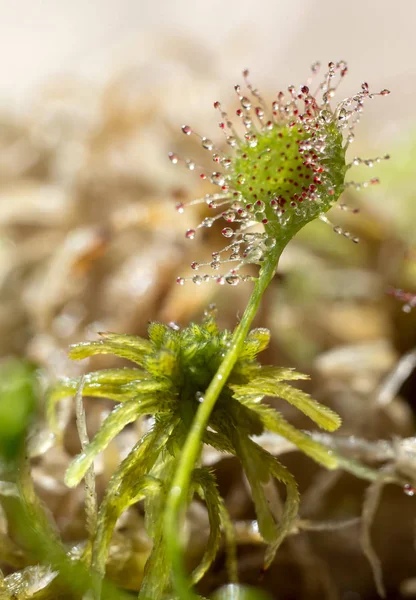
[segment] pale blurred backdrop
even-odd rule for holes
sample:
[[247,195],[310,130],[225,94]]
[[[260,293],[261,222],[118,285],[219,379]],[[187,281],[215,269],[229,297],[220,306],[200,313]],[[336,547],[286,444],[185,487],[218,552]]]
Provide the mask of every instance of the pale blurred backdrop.
[[[201,67],[209,75],[215,73],[218,90],[223,90],[223,83],[233,81],[244,67],[248,67],[264,82],[297,80],[303,77],[311,61],[348,60],[354,79],[348,83],[352,90],[356,80],[368,80],[376,87],[389,87],[393,93],[388,106],[381,109],[399,119],[410,121],[414,115],[414,96],[416,92],[416,38],[415,34],[416,4],[413,0],[352,0],[345,2],[338,0],[255,0],[212,0],[208,2],[184,0],[169,2],[165,0],[70,0],[0,0],[0,96],[3,103],[12,102],[21,106],[39,85],[58,75],[80,75],[97,82],[105,80],[116,69],[128,63],[149,69],[149,76],[167,66],[166,77],[172,77],[172,86],[179,85],[187,69]],[[173,75],[170,71],[174,63],[178,72]],[[377,108],[370,118],[378,119]]]

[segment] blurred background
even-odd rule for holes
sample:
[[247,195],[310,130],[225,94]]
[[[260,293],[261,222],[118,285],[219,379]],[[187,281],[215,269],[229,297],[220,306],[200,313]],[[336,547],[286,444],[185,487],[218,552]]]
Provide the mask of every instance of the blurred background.
[[[347,60],[350,70],[339,92],[339,100],[359,90],[365,80],[375,92],[387,87],[391,94],[368,103],[349,157],[373,158],[390,154],[391,158],[369,169],[357,166],[352,175],[358,182],[379,176],[382,185],[346,193],[344,200],[360,214],[333,209],[331,220],[358,235],[360,243],[356,246],[321,223],[308,226],[284,253],[279,275],[266,296],[256,324],[272,329],[272,344],[262,358],[267,363],[294,367],[312,376],[308,391],[343,415],[342,449],[375,468],[389,464],[412,482],[416,480],[416,455],[413,446],[416,387],[415,364],[416,310],[410,311],[416,291],[416,112],[416,3],[412,0],[351,0],[231,1],[93,0],[0,1],[0,354],[31,360],[42,369],[44,380],[81,374],[83,367],[66,358],[67,346],[107,330],[144,335],[150,319],[183,325],[200,318],[207,304],[216,302],[221,326],[233,328],[250,294],[250,283],[229,290],[214,284],[176,286],[176,276],[190,274],[190,262],[206,258],[221,245],[220,231],[208,230],[192,241],[185,239],[184,231],[200,222],[204,210],[192,209],[179,216],[174,204],[208,192],[193,174],[172,166],[167,157],[169,150],[190,158],[200,156],[198,145],[179,131],[183,123],[222,143],[213,101],[219,100],[232,111],[237,107],[233,84],[242,82],[241,70],[249,67],[252,80],[268,101],[288,85],[305,83],[313,61]],[[274,598],[337,598],[351,600],[376,598],[372,573],[361,548],[359,524],[337,531],[299,533],[289,538],[261,583],[262,550],[247,533],[239,549],[241,580],[267,588]],[[416,500],[390,485],[384,491],[372,530],[374,545],[381,560],[388,599],[416,596],[416,556],[414,538]],[[62,473],[79,446],[70,406],[61,422],[66,433],[61,447],[42,444],[35,451],[33,474],[38,491],[51,510],[66,543],[78,543],[85,537],[81,490],[66,490]],[[306,459],[291,453],[285,459],[300,483],[305,518],[326,521],[360,516],[367,483],[347,473],[328,478]],[[148,547],[138,511],[129,511],[130,528],[120,527],[114,551],[113,578],[132,590],[138,588]],[[249,496],[235,460],[214,460],[214,465],[232,516],[241,525],[253,516]],[[111,471],[138,436],[133,427],[111,446],[98,469],[99,490],[103,493]],[[111,406],[96,400],[86,403],[89,429],[93,435]],[[200,588],[206,594],[227,580],[222,557]],[[28,565],[15,546],[0,563],[6,575]],[[5,536],[9,533],[6,515],[0,514],[0,526]],[[388,451],[377,453],[377,440],[386,440]],[[351,440],[366,440],[365,449]]]

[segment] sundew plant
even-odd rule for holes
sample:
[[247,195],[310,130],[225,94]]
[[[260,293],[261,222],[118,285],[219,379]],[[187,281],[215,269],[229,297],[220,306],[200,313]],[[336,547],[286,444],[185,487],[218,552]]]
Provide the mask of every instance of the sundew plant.
[[[341,425],[339,416],[291,384],[307,376],[290,369],[260,365],[256,355],[267,347],[270,335],[266,329],[250,329],[266,289],[274,277],[283,250],[300,229],[317,218],[330,225],[326,213],[336,204],[345,188],[356,184],[347,177],[352,166],[363,163],[370,166],[381,159],[345,158],[366,102],[375,97],[389,94],[388,89],[373,93],[366,82],[355,95],[334,105],[334,96],[347,71],[346,62],[330,63],[320,80],[318,63],[313,65],[311,80],[299,87],[291,86],[269,106],[244,72],[245,87],[234,86],[240,105],[236,113],[238,122],[233,122],[218,101],[214,103],[226,141],[218,149],[210,139],[198,135],[188,124],[182,127],[183,134],[198,136],[214,164],[214,170],[197,167],[194,161],[169,154],[172,164],[182,164],[219,189],[188,204],[205,203],[212,213],[195,229],[189,229],[185,236],[192,241],[200,229],[221,223],[226,246],[213,252],[209,263],[192,262],[195,274],[188,279],[199,286],[214,280],[221,285],[253,285],[253,290],[244,314],[234,332],[218,329],[214,308],[207,309],[203,322],[182,329],[154,322],[149,326],[149,339],[103,332],[99,340],[71,346],[70,356],[77,360],[99,354],[111,354],[131,361],[134,367],[96,371],[78,379],[65,379],[49,392],[48,415],[51,426],[57,432],[56,405],[62,398],[75,394],[108,398],[118,403],[90,443],[86,443],[67,471],[66,484],[74,487],[89,473],[95,458],[126,425],[142,417],[148,417],[148,430],[114,473],[101,505],[85,558],[97,574],[104,578],[111,537],[118,518],[130,506],[144,499],[147,532],[154,542],[138,598],[156,600],[170,594],[184,600],[194,600],[198,597],[192,586],[206,573],[215,558],[223,531],[228,549],[230,580],[237,581],[232,525],[218,491],[213,473],[202,465],[201,454],[203,444],[238,457],[250,485],[260,533],[266,544],[265,569],[270,565],[283,539],[294,529],[300,497],[292,474],[252,439],[267,430],[281,435],[318,463],[329,469],[338,467],[337,456],[306,433],[289,424],[280,413],[262,400],[273,396],[294,405],[320,427],[332,433]],[[195,494],[205,501],[211,528],[206,550],[199,565],[190,575],[185,565],[183,520],[188,506]],[[277,520],[267,501],[265,486],[273,478],[285,484],[286,496],[281,518]],[[334,230],[354,242],[359,241],[351,234],[333,225]],[[178,285],[187,284],[187,278],[177,278]],[[183,213],[186,205],[179,203],[176,210]],[[363,186],[379,182],[373,178]]]

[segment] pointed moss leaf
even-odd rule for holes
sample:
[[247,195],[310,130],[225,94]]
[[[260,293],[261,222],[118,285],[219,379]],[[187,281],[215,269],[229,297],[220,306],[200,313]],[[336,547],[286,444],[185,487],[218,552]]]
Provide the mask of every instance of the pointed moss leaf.
[[110,480],[103,500],[100,506],[97,521],[97,533],[93,542],[92,567],[103,577],[111,539],[117,520],[131,499],[132,489],[146,475],[150,472],[168,436],[166,425],[162,420],[138,442],[121,464]]
[[264,379],[271,382],[291,381],[298,380],[309,380],[311,376],[298,372],[291,368],[278,367],[272,366],[261,366],[258,375],[259,379]]
[[215,317],[215,311],[207,311],[204,317],[203,324],[203,326],[206,332],[211,336],[218,335],[219,331],[217,323]]
[[67,486],[72,487],[76,486],[84,476],[98,454],[103,451],[114,438],[127,424],[136,420],[139,415],[151,412],[155,401],[153,397],[148,398],[143,398],[140,402],[136,399],[117,405],[104,421],[98,432],[88,446],[71,463],[65,475],[65,482]]
[[266,569],[270,565],[275,555],[278,548],[285,538],[292,530],[295,524],[298,514],[300,498],[296,482],[293,476],[278,460],[256,444],[253,445],[256,446],[264,461],[268,463],[270,471],[274,477],[285,485],[286,489],[286,498],[283,511],[277,530],[275,538],[266,551],[265,564]]
[[145,498],[145,529],[152,540],[157,534],[157,530],[158,524],[162,518],[162,512],[164,504],[165,489],[163,481],[151,475],[146,475],[139,482],[132,487],[124,488],[126,490],[124,506],[122,508],[124,513],[127,508]]
[[299,494],[295,479],[291,474],[275,457],[247,437],[243,445],[248,455],[254,459],[259,468],[259,472],[263,471],[268,473],[269,478],[273,477],[285,485],[286,489],[286,498],[281,518],[278,524],[273,527],[273,535],[265,537],[262,530],[258,511],[266,511],[271,514],[268,503],[264,504],[264,498],[260,497],[261,504],[260,505],[254,496],[254,490],[249,477],[248,477],[253,493],[253,498],[258,518],[259,528],[261,535],[270,545],[268,551],[268,557],[273,557],[277,549],[285,538],[291,532],[297,517],[299,506]]
[[[139,397],[143,394],[165,390],[167,386],[164,382],[148,379],[144,379],[144,374],[141,370],[127,369],[115,369],[95,372],[85,375],[83,380],[82,395],[87,396],[105,398],[120,402],[124,402],[135,397]],[[80,385],[80,379],[72,379],[66,378],[59,382],[53,387],[49,391],[46,398],[46,415],[50,427],[56,434],[58,428],[55,408],[57,403],[64,398],[74,395],[77,391]],[[135,373],[136,379],[131,379]]]
[[197,583],[206,573],[215,559],[219,547],[221,536],[221,506],[222,502],[218,490],[214,475],[207,469],[196,469],[193,473],[193,480],[198,495],[205,501],[208,514],[210,528],[210,532],[203,558],[192,574],[193,583]]
[[146,361],[146,371],[155,378],[169,379],[172,380],[172,384],[175,384],[179,373],[179,367],[178,358],[176,353],[168,349],[163,349],[156,353],[149,356]]
[[93,356],[103,354],[109,354],[129,360],[141,366],[143,363],[146,352],[140,351],[133,347],[123,343],[116,343],[110,339],[106,339],[96,341],[79,343],[71,346],[69,350],[69,355],[72,360],[81,360]]
[[[165,503],[166,492],[174,473],[176,462],[172,456],[166,452],[161,452],[157,458],[152,469],[152,475],[157,476],[160,483],[158,494],[147,495],[144,507],[145,509],[145,529],[150,538],[156,537],[159,525],[163,518],[163,514]],[[170,438],[175,434],[171,433]]]
[[211,431],[209,430],[204,432],[203,439],[203,443],[204,443],[212,447],[217,451],[226,453],[230,454],[234,454],[235,450],[231,442],[227,436],[222,433]]
[[224,501],[221,500],[220,512],[222,529],[224,534],[224,540],[226,559],[226,567],[229,581],[233,583],[238,581],[237,545],[235,528],[230,516],[225,506]]
[[186,335],[193,339],[198,343],[204,342],[205,341],[206,333],[201,325],[195,323],[191,323],[187,329]]
[[[106,398],[120,402],[127,400],[137,394],[136,385],[130,385],[129,374],[125,375],[123,369],[118,370],[103,371],[92,373],[85,375],[83,380],[82,395],[86,396]],[[56,430],[56,416],[54,410],[57,403],[64,398],[75,395],[80,385],[80,379],[73,379],[65,378],[60,381],[49,390],[46,399],[46,412],[48,421],[52,429]],[[140,371],[129,370],[131,374],[135,372],[137,382],[142,375]],[[117,372],[123,373],[120,377],[117,377]]]
[[114,384],[125,385],[134,382],[140,381],[145,375],[142,370],[135,368],[125,368],[109,369],[104,369],[96,372],[92,372],[85,375],[83,377],[84,386],[88,385],[92,387],[98,384]]
[[238,429],[241,433],[249,436],[254,435],[261,435],[264,430],[264,426],[258,414],[248,406],[241,402],[236,401],[233,397],[227,397],[225,402],[220,404],[211,419],[212,428],[217,431],[222,432],[227,435],[231,435],[228,430],[230,423],[234,427]]
[[146,564],[144,576],[140,590],[139,597],[148,600],[159,600],[164,597],[170,582],[172,567],[167,555],[163,524],[164,523],[163,512],[165,506],[166,494],[166,488],[170,485],[175,469],[177,462],[170,457],[166,460],[161,459],[160,454],[155,464],[155,469],[163,480],[165,485],[160,486],[159,493],[147,497],[145,502],[146,516],[146,527],[148,534],[153,538],[153,546],[151,554]]
[[340,417],[328,407],[311,398],[307,393],[283,383],[277,383],[274,395],[279,397],[285,400],[297,408],[322,428],[329,431],[333,431],[339,428],[342,422]]
[[160,600],[165,597],[166,590],[169,586],[171,574],[171,564],[167,557],[166,544],[163,537],[163,533],[162,520],[160,520],[158,526],[158,533],[153,540],[153,545],[151,553],[146,563],[145,567],[144,576],[138,597],[139,600]]
[[342,422],[340,416],[328,407],[319,403],[304,392],[296,388],[290,386],[280,382],[277,386],[277,395],[284,399],[297,408],[310,418],[323,429],[330,431],[334,431],[339,428]]
[[339,428],[341,424],[341,418],[333,411],[329,408],[313,399],[306,393],[292,386],[277,381],[273,382],[269,377],[265,378],[260,375],[245,385],[231,385],[237,399],[244,401],[244,398],[260,399],[261,396],[279,397],[285,400],[297,408],[322,428],[329,431],[333,431]]
[[141,337],[133,335],[121,334],[109,332],[100,332],[99,336],[100,335],[103,339],[108,340],[115,344],[127,346],[136,351],[140,355],[144,355],[151,351],[152,345],[150,341]]
[[253,450],[253,443],[247,436],[236,435],[236,454],[241,462],[251,488],[253,500],[255,507],[260,532],[264,540],[271,542],[276,538],[276,525],[268,503],[263,485],[269,481],[271,476],[268,465],[259,459],[259,454]]
[[338,467],[338,462],[336,456],[329,450],[319,443],[313,440],[310,436],[294,427],[285,420],[282,415],[270,407],[258,404],[253,407],[258,413],[267,429],[282,436],[295,445],[303,452],[309,456],[314,460],[329,469],[333,469]]
[[170,328],[166,325],[158,322],[151,322],[148,328],[148,334],[151,341],[157,348],[161,347],[169,336],[170,337],[173,338],[178,336],[178,332],[177,332]]
[[240,360],[250,359],[254,359],[258,353],[264,350],[268,346],[270,339],[270,331],[265,328],[259,328],[253,330],[249,332],[244,343],[244,346],[239,356]]

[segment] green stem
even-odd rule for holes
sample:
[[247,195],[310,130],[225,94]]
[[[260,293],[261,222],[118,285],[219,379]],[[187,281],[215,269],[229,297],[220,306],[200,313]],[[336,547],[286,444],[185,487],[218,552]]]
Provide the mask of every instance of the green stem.
[[271,250],[261,270],[253,291],[239,325],[235,329],[231,345],[205,393],[204,400],[200,405],[196,414],[181,454],[171,488],[168,494],[164,520],[165,532],[168,555],[173,569],[173,581],[176,592],[181,600],[195,600],[199,597],[192,591],[190,581],[186,572],[180,535],[182,519],[187,505],[191,475],[200,454],[202,445],[202,437],[206,429],[215,404],[237,360],[264,293],[275,273],[280,256],[285,245],[277,246]]

